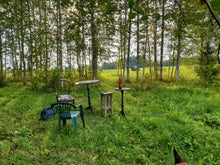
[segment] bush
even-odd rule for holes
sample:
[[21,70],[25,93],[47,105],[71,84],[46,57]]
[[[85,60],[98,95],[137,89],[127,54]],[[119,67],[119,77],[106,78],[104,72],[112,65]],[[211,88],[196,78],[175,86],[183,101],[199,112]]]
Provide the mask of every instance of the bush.
[[218,67],[215,65],[216,63],[215,57],[211,54],[213,54],[213,50],[209,43],[206,43],[206,45],[203,49],[201,55],[199,59],[199,66],[197,66],[195,70],[200,78],[211,84],[212,84],[215,79],[216,79],[218,74],[220,71],[220,67]]
[[40,81],[39,77],[33,77],[33,79],[31,81],[31,89],[35,89],[33,90],[39,89]]
[[35,77],[31,80],[31,84],[32,82],[31,88],[35,90],[42,90],[53,89],[54,87],[55,82],[60,79],[60,77],[59,73],[56,69],[52,69],[54,70],[49,71],[47,75],[45,71],[40,72],[37,77]]
[[60,80],[60,76],[59,72],[55,69],[52,69],[49,73],[49,75],[46,83],[46,87],[49,88],[54,88],[54,85],[56,81]]
[[5,78],[4,77],[0,77],[0,87],[4,87],[6,84]]

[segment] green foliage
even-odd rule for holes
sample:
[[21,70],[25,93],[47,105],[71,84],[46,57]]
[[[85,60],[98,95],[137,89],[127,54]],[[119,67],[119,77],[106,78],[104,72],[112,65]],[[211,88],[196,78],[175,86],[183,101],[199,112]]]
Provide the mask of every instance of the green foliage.
[[4,87],[6,84],[5,78],[4,77],[0,77],[0,87]]
[[9,156],[10,152],[10,145],[9,141],[5,140],[4,140],[0,142],[0,149],[2,156],[7,156],[5,157]]
[[204,114],[203,121],[209,126],[218,128],[220,125],[220,114],[218,113],[214,114],[207,113],[205,116]]
[[134,19],[136,17],[136,13],[129,13],[129,19]]
[[211,0],[210,4],[213,10],[219,13],[217,14],[220,14],[220,1],[218,0]]
[[60,80],[60,73],[55,69],[54,69],[49,72],[50,74],[49,79],[46,84],[46,85],[48,88],[53,87],[54,87],[55,82],[59,80]]
[[102,69],[115,69],[117,65],[115,64],[117,63],[114,62],[110,63],[105,63],[102,65]]
[[53,69],[47,73],[43,71],[38,74],[38,76],[33,77],[33,79],[31,81],[31,88],[35,90],[42,90],[49,89],[49,88],[53,89],[54,87],[55,82],[60,79],[60,75],[58,71],[55,69]]
[[[111,62],[107,63],[103,63],[102,67],[100,68],[105,69],[116,69],[117,67],[117,62]],[[129,68],[133,68],[132,67],[137,65],[137,59],[134,57],[130,57],[129,60]],[[140,57],[139,60],[140,64],[139,62],[139,68],[143,68],[144,64],[143,63],[144,60],[143,57]],[[163,62],[163,66],[169,66],[169,60],[164,60]],[[150,66],[148,62],[146,65],[145,63],[145,67],[149,67]],[[187,64],[192,64],[188,62],[188,63],[186,61],[188,60],[185,60],[185,62],[186,66]],[[125,63],[127,63],[127,59],[125,59]],[[176,66],[176,62],[174,62],[174,66]],[[159,63],[158,66],[159,68]],[[121,62],[120,60],[119,62]]]
[[199,59],[200,63],[199,67],[196,68],[196,71],[200,77],[209,83],[213,83],[213,82],[217,77],[218,73],[220,72],[219,67],[217,67],[215,58],[217,58],[211,54],[213,54],[213,51],[208,42],[205,47],[203,49],[201,55]]
[[146,19],[147,21],[148,17],[147,15],[143,15],[141,18],[141,20],[145,21]]
[[128,4],[129,6],[129,8],[133,8],[134,4],[135,4],[134,0],[129,0]]
[[160,14],[159,13],[155,13],[153,16],[153,17],[156,21],[160,20]]
[[31,88],[35,90],[39,89],[40,83],[41,81],[39,77],[33,77],[33,79],[31,81],[32,85]]

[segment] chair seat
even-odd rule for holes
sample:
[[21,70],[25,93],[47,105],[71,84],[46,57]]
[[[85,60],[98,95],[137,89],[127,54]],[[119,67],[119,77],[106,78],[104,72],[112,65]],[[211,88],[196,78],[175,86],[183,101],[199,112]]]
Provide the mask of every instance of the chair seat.
[[58,98],[58,102],[70,102],[75,100],[73,99],[75,98],[71,97],[68,99],[62,99]]
[[75,99],[72,97],[70,97],[70,93],[71,89],[70,91],[71,86],[70,81],[66,80],[62,80],[64,79],[60,80],[59,80],[55,82],[54,86],[56,98],[57,102],[72,102],[74,104]]
[[71,111],[70,114],[71,118],[78,117],[80,114],[80,112],[78,111]]

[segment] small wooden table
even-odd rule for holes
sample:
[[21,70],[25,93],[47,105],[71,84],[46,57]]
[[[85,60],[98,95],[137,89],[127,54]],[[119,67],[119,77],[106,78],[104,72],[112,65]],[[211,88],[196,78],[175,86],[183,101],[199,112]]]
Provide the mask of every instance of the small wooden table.
[[89,106],[84,110],[89,110],[93,111],[93,106],[92,108],[90,97],[89,88],[89,84],[95,84],[99,82],[99,80],[89,80],[85,81],[77,82],[74,84],[79,85],[87,85],[87,90],[88,98],[88,102]]
[[124,109],[123,96],[123,92],[126,91],[130,90],[130,88],[124,88],[118,89],[120,88],[115,88],[116,91],[121,91],[121,110],[120,115],[121,113],[124,117],[125,116]]
[[[102,92],[101,95],[101,113],[103,109],[105,112],[105,118],[107,115],[107,111],[111,111],[111,114],[113,114],[113,110],[112,97],[112,92],[106,91],[107,92]],[[104,108],[103,105],[103,101],[104,103]]]

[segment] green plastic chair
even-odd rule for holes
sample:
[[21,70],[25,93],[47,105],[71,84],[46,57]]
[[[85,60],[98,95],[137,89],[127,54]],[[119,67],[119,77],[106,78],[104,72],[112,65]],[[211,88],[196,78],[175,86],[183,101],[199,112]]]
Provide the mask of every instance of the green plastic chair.
[[[55,110],[57,112],[59,112],[59,133],[61,130],[61,119],[63,122],[63,126],[67,125],[66,124],[66,120],[68,119],[72,119],[72,121],[74,129],[77,129],[77,119],[79,116],[80,115],[82,119],[83,125],[84,128],[85,126],[84,117],[83,113],[82,106],[81,104],[77,106],[74,105],[74,104],[66,102],[57,102],[59,103],[55,103],[51,105]],[[75,110],[79,108],[79,111],[75,111]]]

